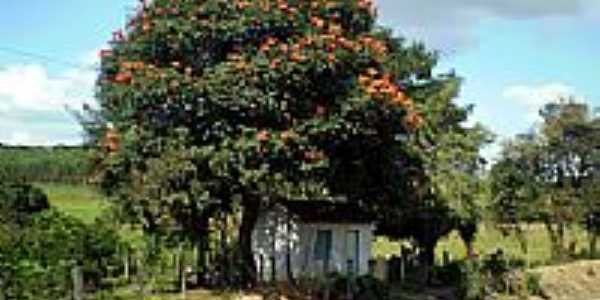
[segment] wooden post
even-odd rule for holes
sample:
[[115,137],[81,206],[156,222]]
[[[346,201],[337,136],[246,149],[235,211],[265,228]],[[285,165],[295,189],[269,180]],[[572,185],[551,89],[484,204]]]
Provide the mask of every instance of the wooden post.
[[264,279],[264,265],[265,261],[263,253],[259,255],[258,272],[258,281],[262,283],[262,282],[266,281]]
[[5,289],[3,280],[0,277],[0,300],[6,300]]
[[76,266],[72,268],[71,272],[73,284],[73,292],[72,299],[75,300],[83,300],[83,278],[80,266]]
[[402,256],[399,261],[400,263],[400,282],[403,283],[404,283],[405,279],[406,266],[406,258],[403,256]]
[[130,256],[129,254],[130,252],[128,248],[126,248],[125,253],[123,257],[123,263],[124,273],[124,277],[126,282],[129,283],[130,277]]
[[274,255],[273,254],[270,258],[271,264],[271,279],[274,284],[277,280],[276,273],[276,259]]
[[146,278],[145,272],[145,268],[142,263],[140,258],[138,257],[136,261],[137,271],[137,280],[139,291],[138,289],[138,294],[139,300],[145,300],[146,291],[145,290],[145,282]]
[[178,254],[179,276],[180,288],[182,299],[186,299],[187,288],[186,263],[186,257],[185,252],[181,243],[179,245]]
[[450,262],[450,254],[448,250],[444,250],[443,253],[442,262],[442,266],[447,266]]
[[221,279],[221,286],[226,286],[229,281],[229,274],[227,248],[227,231],[226,233],[227,225],[227,215],[224,213],[222,213],[221,220],[221,230],[220,234],[221,244],[221,259],[220,261],[222,270]]

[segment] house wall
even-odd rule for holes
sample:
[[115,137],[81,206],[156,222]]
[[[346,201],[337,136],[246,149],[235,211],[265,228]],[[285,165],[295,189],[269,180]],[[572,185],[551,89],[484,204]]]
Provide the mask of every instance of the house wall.
[[284,208],[276,208],[260,216],[253,232],[253,247],[255,259],[259,275],[263,281],[271,281],[273,277],[273,271],[275,271],[275,279],[279,281],[287,281],[290,275],[294,278],[309,277],[323,277],[323,264],[314,258],[314,250],[318,230],[332,230],[332,250],[330,254],[329,271],[347,274],[348,247],[346,237],[347,231],[359,231],[359,250],[358,275],[368,274],[368,262],[371,257],[371,246],[373,238],[373,225],[357,223],[342,224],[334,223],[303,223],[293,216],[288,216]]

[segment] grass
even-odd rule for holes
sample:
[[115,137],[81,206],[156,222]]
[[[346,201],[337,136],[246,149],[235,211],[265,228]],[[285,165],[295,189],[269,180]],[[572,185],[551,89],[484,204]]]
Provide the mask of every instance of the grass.
[[[485,224],[481,224],[477,233],[474,246],[476,251],[481,255],[489,254],[500,248],[509,258],[521,260],[525,262],[529,261],[532,266],[549,264],[551,259],[550,244],[550,239],[546,230],[543,225],[537,224],[530,226],[525,235],[529,246],[529,255],[526,255],[522,249],[518,239],[514,234],[505,235],[493,225]],[[438,244],[436,250],[436,258],[438,262],[442,261],[444,251],[448,252],[452,260],[459,260],[466,257],[466,247],[456,232],[452,232],[450,235],[442,239]],[[373,256],[377,258],[382,258],[389,257],[393,255],[399,255],[402,243],[390,241],[384,238],[378,237],[373,245]],[[580,228],[573,228],[567,231],[566,238],[566,242],[575,244],[577,253],[585,251],[588,244],[588,240],[586,232]]]
[[[482,255],[490,254],[498,249],[502,249],[505,254],[511,258],[521,260],[525,262],[529,261],[530,265],[544,265],[551,262],[551,244],[549,235],[544,226],[540,224],[530,225],[525,234],[525,238],[529,248],[528,256],[522,249],[518,239],[514,234],[504,234],[493,225],[482,224],[477,234],[474,246],[477,252]],[[443,251],[448,251],[453,258],[460,259],[466,257],[466,248],[458,236],[455,232],[443,239],[438,245],[436,251],[437,258],[441,259]],[[567,244],[574,243],[576,252],[579,253],[584,250],[588,245],[586,232],[580,228],[570,228],[565,235]]]
[[91,222],[101,214],[104,209],[109,205],[103,195],[92,186],[80,185],[56,184],[37,184],[48,196],[50,205],[72,216],[80,219],[86,222]]

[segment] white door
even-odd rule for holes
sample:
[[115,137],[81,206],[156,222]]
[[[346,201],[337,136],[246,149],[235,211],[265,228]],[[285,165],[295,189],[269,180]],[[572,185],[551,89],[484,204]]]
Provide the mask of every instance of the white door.
[[360,246],[360,232],[357,230],[348,230],[346,233],[346,271],[348,275],[354,274],[355,275],[359,273],[360,259],[360,254],[359,250]]

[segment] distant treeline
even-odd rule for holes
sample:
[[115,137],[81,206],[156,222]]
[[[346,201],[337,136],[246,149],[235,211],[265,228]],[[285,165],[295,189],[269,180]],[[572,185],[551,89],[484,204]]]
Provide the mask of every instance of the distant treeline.
[[80,183],[85,182],[91,171],[91,160],[89,149],[82,147],[61,146],[51,147],[40,147],[8,146],[0,145],[0,181],[21,182],[60,183]]

